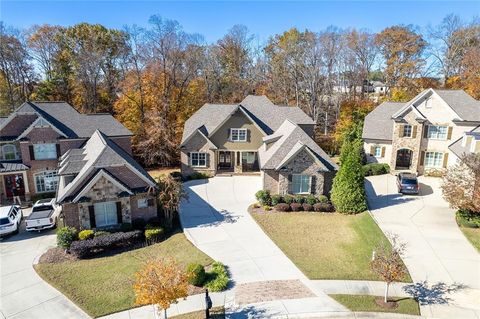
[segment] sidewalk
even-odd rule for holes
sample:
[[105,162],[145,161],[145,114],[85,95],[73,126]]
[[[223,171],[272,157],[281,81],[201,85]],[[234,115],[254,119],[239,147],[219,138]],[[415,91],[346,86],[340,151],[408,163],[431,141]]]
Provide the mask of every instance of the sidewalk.
[[[328,294],[343,294],[360,295],[383,296],[385,291],[385,283],[380,281],[370,281],[348,280],[311,280],[310,284]],[[402,297],[413,297],[403,289],[414,284],[410,283],[391,283],[389,290],[389,296]]]

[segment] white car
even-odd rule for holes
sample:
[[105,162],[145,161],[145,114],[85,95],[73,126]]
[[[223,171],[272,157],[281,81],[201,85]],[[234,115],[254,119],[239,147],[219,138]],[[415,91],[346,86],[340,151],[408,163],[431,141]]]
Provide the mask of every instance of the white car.
[[12,205],[10,206],[6,206],[0,207],[0,236],[4,236],[13,233],[18,233],[23,215],[22,211],[20,206],[16,205]]
[[47,199],[43,199],[38,201],[33,205],[31,214],[26,218],[26,231],[38,231],[52,228],[56,227],[57,219],[60,214],[61,210],[61,206],[59,206],[55,203],[55,199],[51,198]]

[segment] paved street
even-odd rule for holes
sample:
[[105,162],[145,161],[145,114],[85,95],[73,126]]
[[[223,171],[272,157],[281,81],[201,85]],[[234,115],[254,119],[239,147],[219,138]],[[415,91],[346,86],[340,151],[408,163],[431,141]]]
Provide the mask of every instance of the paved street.
[[382,175],[367,178],[366,187],[371,212],[383,231],[398,235],[402,241],[407,244],[404,260],[416,285],[413,292],[419,295],[423,304],[422,315],[444,318],[480,318],[480,255],[467,240],[458,228],[454,218],[454,212],[442,198],[440,187],[440,178],[419,177],[421,193],[419,196],[405,196],[397,193],[394,175]]
[[[20,234],[11,236],[0,240],[0,307],[2,318],[15,319],[23,318],[28,319],[34,318],[39,319],[84,318],[88,318],[84,313],[63,295],[43,281],[37,274],[33,268],[32,264],[35,259],[45,251],[47,247],[55,245],[55,238],[54,231],[38,233],[27,233],[22,227]],[[24,214],[28,214],[28,211],[24,210]]]

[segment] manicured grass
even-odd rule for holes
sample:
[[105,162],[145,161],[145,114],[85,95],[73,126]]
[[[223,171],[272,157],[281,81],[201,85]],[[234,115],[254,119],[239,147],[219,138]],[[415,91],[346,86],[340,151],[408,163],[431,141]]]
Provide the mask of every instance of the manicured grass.
[[361,312],[386,312],[403,314],[416,315],[420,315],[419,305],[417,301],[411,298],[390,298],[389,300],[397,301],[398,307],[393,309],[384,308],[376,304],[375,301],[376,296],[362,295],[354,295],[335,294],[331,295],[328,295],[352,311]]
[[[179,315],[171,317],[169,318],[182,319],[204,319],[205,317],[205,311],[201,310],[203,311],[198,311]],[[222,307],[215,307],[210,310],[210,318],[217,319],[221,319],[225,318],[224,312],[224,308]]]
[[[305,274],[309,279],[338,279],[361,280],[381,280],[370,268],[372,252],[378,243],[382,241],[388,243],[387,239],[368,213],[363,213],[356,215],[346,215],[335,213],[328,214],[316,213],[251,213],[255,220],[271,238],[285,253]],[[407,275],[403,280],[411,283],[411,278]]]
[[149,175],[155,179],[155,180],[160,176],[164,176],[169,174],[173,172],[180,172],[180,168],[175,168],[168,167],[164,168],[160,168],[154,169],[148,171]]
[[465,236],[476,249],[480,252],[480,228],[470,228],[459,226],[459,227],[464,234]]
[[34,267],[41,277],[59,290],[91,316],[96,317],[120,311],[134,307],[134,293],[132,287],[134,275],[141,267],[144,261],[150,258],[167,257],[173,257],[184,266],[192,261],[205,265],[211,264],[213,260],[190,243],[182,233],[177,233],[160,243],[150,246],[106,257],[52,264],[39,264]]

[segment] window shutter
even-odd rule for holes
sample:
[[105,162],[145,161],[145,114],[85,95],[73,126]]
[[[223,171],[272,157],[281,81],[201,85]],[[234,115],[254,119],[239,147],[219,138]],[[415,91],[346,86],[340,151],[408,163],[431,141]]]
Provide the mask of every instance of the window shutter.
[[427,138],[428,136],[428,130],[429,126],[427,125],[425,125],[424,128],[424,138]]
[[443,160],[443,168],[447,168],[448,160],[448,155],[449,155],[448,153],[444,153]]
[[206,167],[210,167],[210,155],[209,153],[205,153],[205,161]]
[[417,125],[414,125],[412,129],[412,138],[416,138],[417,132]]
[[188,152],[187,155],[188,161],[188,165],[191,166],[191,152]]
[[381,150],[381,156],[382,158],[385,157],[385,147],[382,147]]
[[447,140],[450,140],[452,136],[452,133],[453,127],[449,126],[448,129],[447,136]]
[[374,156],[375,154],[375,148],[376,147],[372,146],[370,148],[370,155]]
[[399,125],[399,137],[403,137],[403,128],[404,126],[403,125]]
[[149,198],[147,201],[147,205],[150,207],[154,206],[154,199],[153,198]]
[[231,129],[230,127],[227,131],[227,139],[228,141],[232,141],[231,136]]
[[96,224],[95,215],[94,206],[92,205],[90,206],[88,206],[90,222],[90,228],[96,228]]
[[56,144],[56,149],[57,159],[60,158],[61,155],[60,144]]
[[309,193],[313,194],[311,193],[314,193],[313,190],[313,188],[314,176],[310,176],[309,179],[310,177],[309,186]]
[[121,202],[116,202],[116,207],[117,219],[117,223],[121,224],[122,222],[122,207]]
[[34,150],[33,145],[29,145],[29,148],[30,160],[35,160]]
[[421,152],[420,161],[420,166],[423,166],[424,164],[425,155],[425,151],[423,151]]

